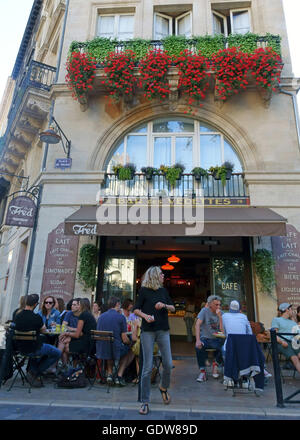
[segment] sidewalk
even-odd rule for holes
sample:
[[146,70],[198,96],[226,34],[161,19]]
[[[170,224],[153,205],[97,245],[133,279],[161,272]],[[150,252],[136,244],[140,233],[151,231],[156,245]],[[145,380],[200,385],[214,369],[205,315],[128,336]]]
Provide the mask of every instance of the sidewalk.
[[[172,412],[193,413],[201,413],[230,414],[234,416],[242,415],[254,417],[271,416],[282,419],[288,416],[300,417],[300,404],[287,404],[285,408],[277,408],[276,403],[276,397],[273,377],[270,379],[262,395],[258,397],[252,392],[245,390],[233,397],[230,390],[225,391],[220,379],[213,379],[209,374],[209,380],[204,383],[199,383],[195,380],[198,374],[197,364],[195,358],[181,358],[173,361],[175,367],[172,371],[172,377],[170,391],[172,401],[170,405],[164,405],[157,385],[152,385],[150,409],[152,413],[164,411],[169,413],[172,419]],[[97,408],[119,410],[138,410],[140,404],[137,400],[138,396],[138,385],[128,384],[125,388],[111,387],[108,394],[106,385],[96,385],[91,389],[87,387],[83,389],[57,389],[51,379],[45,379],[45,388],[39,389],[33,388],[29,394],[27,389],[22,387],[22,381],[18,379],[11,391],[7,392],[10,380],[0,389],[0,405],[17,404],[26,404],[44,406]],[[286,378],[283,387],[283,393],[285,397],[300,388],[300,375],[296,375],[296,379]],[[270,365],[268,370],[272,372]],[[295,398],[299,401],[299,395]]]

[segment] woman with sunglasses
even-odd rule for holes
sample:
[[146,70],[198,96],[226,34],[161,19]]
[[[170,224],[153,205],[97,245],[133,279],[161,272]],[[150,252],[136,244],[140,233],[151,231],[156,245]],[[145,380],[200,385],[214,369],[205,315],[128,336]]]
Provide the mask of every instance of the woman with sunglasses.
[[161,353],[163,369],[159,389],[161,393],[164,404],[169,404],[171,400],[168,390],[170,383],[172,364],[172,360],[168,319],[168,311],[175,312],[175,308],[167,290],[163,287],[164,279],[164,275],[159,266],[151,266],[145,273],[143,277],[141,287],[137,301],[132,311],[142,319],[141,334],[141,340],[143,355],[143,366],[141,378],[141,399],[142,405],[139,411],[140,414],[147,415],[149,411],[149,406],[151,383],[151,377],[153,362],[153,355],[154,343],[156,342]]
[[51,329],[53,325],[60,324],[60,312],[55,307],[55,298],[52,296],[48,296],[44,298],[44,299],[41,310],[40,309],[38,313],[42,318],[43,322],[47,329]]

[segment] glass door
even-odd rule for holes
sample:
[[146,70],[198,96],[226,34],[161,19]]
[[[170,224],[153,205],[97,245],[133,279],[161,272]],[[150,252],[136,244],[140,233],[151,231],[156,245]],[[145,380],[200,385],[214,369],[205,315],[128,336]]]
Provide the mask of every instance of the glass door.
[[105,262],[103,284],[103,300],[104,304],[107,304],[109,297],[114,296],[118,297],[122,303],[125,298],[129,298],[133,300],[134,295],[135,277],[135,257],[117,257],[107,256]]
[[220,296],[222,300],[221,304],[223,312],[229,310],[229,305],[232,300],[238,300],[241,305],[241,309],[243,313],[247,313],[247,307],[245,285],[245,265],[243,257],[213,257],[213,288],[214,294]]

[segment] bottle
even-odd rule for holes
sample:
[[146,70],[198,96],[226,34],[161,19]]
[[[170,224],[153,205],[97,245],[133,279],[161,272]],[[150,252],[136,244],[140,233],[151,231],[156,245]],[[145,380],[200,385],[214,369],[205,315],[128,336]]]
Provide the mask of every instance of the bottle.
[[60,331],[60,324],[56,324],[55,331],[57,333],[61,332]]

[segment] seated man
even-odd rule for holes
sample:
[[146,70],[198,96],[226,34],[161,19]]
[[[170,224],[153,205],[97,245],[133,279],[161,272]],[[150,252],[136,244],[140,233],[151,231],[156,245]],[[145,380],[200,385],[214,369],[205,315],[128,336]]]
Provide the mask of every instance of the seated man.
[[[294,320],[292,319],[293,315],[292,305],[288,303],[283,303],[279,305],[278,310],[281,315],[282,316],[273,318],[271,326],[279,333],[293,333],[292,329],[296,324]],[[291,361],[298,372],[300,373],[300,349],[295,350],[292,346],[291,341],[293,337],[292,335],[285,335],[277,338],[278,351],[284,355],[287,359]]]
[[[130,349],[131,342],[126,333],[127,331],[127,326],[125,317],[120,312],[120,300],[116,297],[110,297],[108,304],[108,310],[100,315],[97,322],[97,330],[102,331],[112,331],[114,335],[113,352],[112,354],[109,342],[103,341],[96,342],[96,355],[98,359],[105,360],[107,361],[107,382],[111,384],[114,382],[118,385],[125,386],[126,384],[123,378],[123,374],[126,368],[134,359],[134,354]],[[117,376],[114,381],[113,376],[113,368],[115,360],[120,360]]]
[[209,348],[216,349],[216,361],[214,361],[212,374],[214,378],[219,378],[218,367],[218,363],[222,364],[223,361],[221,351],[223,340],[214,337],[214,333],[223,329],[222,322],[222,314],[220,306],[221,304],[221,297],[214,295],[210,295],[207,300],[207,307],[202,308],[197,317],[195,328],[196,344],[196,352],[198,365],[200,370],[200,374],[196,380],[199,382],[207,381],[205,365],[207,355],[205,349]]
[[232,300],[229,307],[229,312],[223,314],[222,319],[223,327],[226,338],[225,342],[222,349],[224,354],[226,350],[226,345],[228,334],[252,334],[252,331],[250,323],[246,315],[240,312],[241,307],[239,302],[235,300]]
[[[76,331],[78,322],[79,315],[81,314],[80,305],[80,298],[73,298],[71,305],[71,310],[66,313],[63,320],[62,324],[66,326],[68,331]],[[68,361],[68,356],[66,348],[71,341],[71,337],[62,334],[59,336],[58,347],[62,352],[62,361],[63,365],[66,365]]]
[[40,315],[33,312],[33,311],[39,302],[39,296],[36,294],[31,294],[26,297],[26,302],[25,309],[16,315],[15,322],[15,329],[19,331],[36,331],[38,335],[36,343],[33,348],[32,341],[16,341],[16,348],[22,352],[27,353],[30,345],[30,356],[42,356],[38,359],[34,358],[30,360],[30,368],[27,373],[27,377],[32,386],[37,387],[41,387],[41,382],[36,378],[40,375],[52,365],[57,362],[61,355],[61,351],[52,345],[43,343],[39,332],[45,333],[46,328]]

